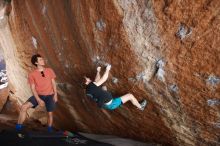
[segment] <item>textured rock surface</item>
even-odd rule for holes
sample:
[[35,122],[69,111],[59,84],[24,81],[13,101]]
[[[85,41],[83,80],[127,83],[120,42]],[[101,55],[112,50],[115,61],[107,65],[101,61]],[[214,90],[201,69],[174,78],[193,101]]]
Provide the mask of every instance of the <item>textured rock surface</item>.
[[[47,60],[48,65],[54,69],[58,77],[59,96],[60,98],[58,108],[56,112],[55,123],[57,127],[75,129],[86,132],[110,134],[133,138],[140,140],[161,143],[165,145],[220,145],[220,127],[220,69],[219,65],[220,41],[219,29],[220,19],[220,0],[207,1],[203,0],[195,2],[188,0],[181,1],[161,0],[104,0],[62,0],[44,0],[40,1],[32,0],[14,0],[4,8],[5,13],[0,21],[0,44],[4,51],[4,56],[6,60],[8,75],[11,82],[10,91],[13,87],[14,96],[18,97],[18,104],[23,103],[31,94],[26,78],[28,73],[32,68],[30,61],[32,54],[37,52],[43,54]],[[146,98],[150,104],[144,112],[137,111],[132,105],[128,104],[113,112],[98,109],[91,101],[84,96],[84,92],[80,85],[84,74],[94,77],[96,65],[104,66],[108,63],[112,65],[111,76],[106,84],[116,97],[131,91],[139,99]],[[29,113],[30,117],[38,119],[45,125],[46,119],[42,108]]]
[[0,98],[1,96],[0,105],[0,112],[1,112],[3,108],[7,101],[8,97],[8,88],[3,88],[5,89],[0,89]]

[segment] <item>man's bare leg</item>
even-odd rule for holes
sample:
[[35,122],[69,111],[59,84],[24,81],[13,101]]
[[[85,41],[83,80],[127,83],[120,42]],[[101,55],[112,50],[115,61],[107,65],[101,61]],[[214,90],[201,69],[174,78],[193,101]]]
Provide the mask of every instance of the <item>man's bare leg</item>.
[[48,132],[52,132],[53,131],[52,127],[53,123],[53,112],[48,112]]
[[[133,105],[137,107],[138,109],[143,110],[144,110],[145,107],[147,103],[147,101],[145,100],[141,102],[141,105],[138,101],[132,94],[129,93],[125,95],[120,97],[122,101],[123,104],[129,101],[131,101]],[[107,91],[107,87],[106,86],[102,86],[102,89],[106,91]]]
[[16,129],[17,131],[21,131],[23,126],[24,125],[22,125],[26,118],[27,114],[27,110],[32,107],[33,107],[33,104],[31,102],[27,102],[25,103],[21,106],[21,107],[18,119],[18,121],[16,125]]
[[53,112],[48,112],[48,126],[50,126],[51,127],[53,123]]
[[23,124],[24,120],[25,121],[27,114],[27,110],[32,107],[33,107],[33,104],[31,102],[27,102],[23,104],[21,108],[18,120],[17,124],[18,123],[19,124]]
[[141,109],[141,106],[137,99],[131,94],[129,93],[121,97],[121,99],[123,104],[129,101],[131,101],[133,105],[137,107],[139,109]]

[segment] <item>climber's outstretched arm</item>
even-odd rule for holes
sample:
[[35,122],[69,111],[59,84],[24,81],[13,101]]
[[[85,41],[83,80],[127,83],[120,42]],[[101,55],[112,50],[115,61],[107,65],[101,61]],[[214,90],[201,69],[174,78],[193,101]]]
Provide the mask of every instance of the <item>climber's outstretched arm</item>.
[[97,86],[99,86],[103,84],[108,78],[110,69],[111,69],[111,65],[107,65],[106,70],[102,77],[98,80],[94,82],[96,85]]
[[101,79],[100,73],[101,69],[101,67],[97,67],[97,73],[95,78],[95,82],[96,82]]

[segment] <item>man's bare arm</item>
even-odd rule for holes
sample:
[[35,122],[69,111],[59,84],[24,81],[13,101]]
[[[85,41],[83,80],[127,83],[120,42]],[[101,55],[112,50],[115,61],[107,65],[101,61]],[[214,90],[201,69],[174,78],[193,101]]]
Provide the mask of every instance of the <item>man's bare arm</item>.
[[95,78],[95,82],[98,82],[96,81],[100,80],[101,76],[100,75],[101,67],[97,67],[97,73]]
[[103,84],[108,78],[111,67],[111,65],[107,65],[106,70],[102,77],[100,78],[101,79],[93,83],[96,84],[96,86],[99,86]]
[[58,101],[57,92],[56,82],[55,79],[52,79],[52,83],[54,92],[54,101],[57,102]]

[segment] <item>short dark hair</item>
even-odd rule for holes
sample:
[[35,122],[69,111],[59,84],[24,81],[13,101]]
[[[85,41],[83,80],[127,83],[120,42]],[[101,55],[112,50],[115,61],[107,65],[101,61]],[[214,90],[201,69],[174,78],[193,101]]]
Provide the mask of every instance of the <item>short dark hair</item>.
[[33,65],[37,66],[36,63],[38,60],[39,57],[40,59],[41,55],[40,54],[36,54],[31,57],[31,61]]

